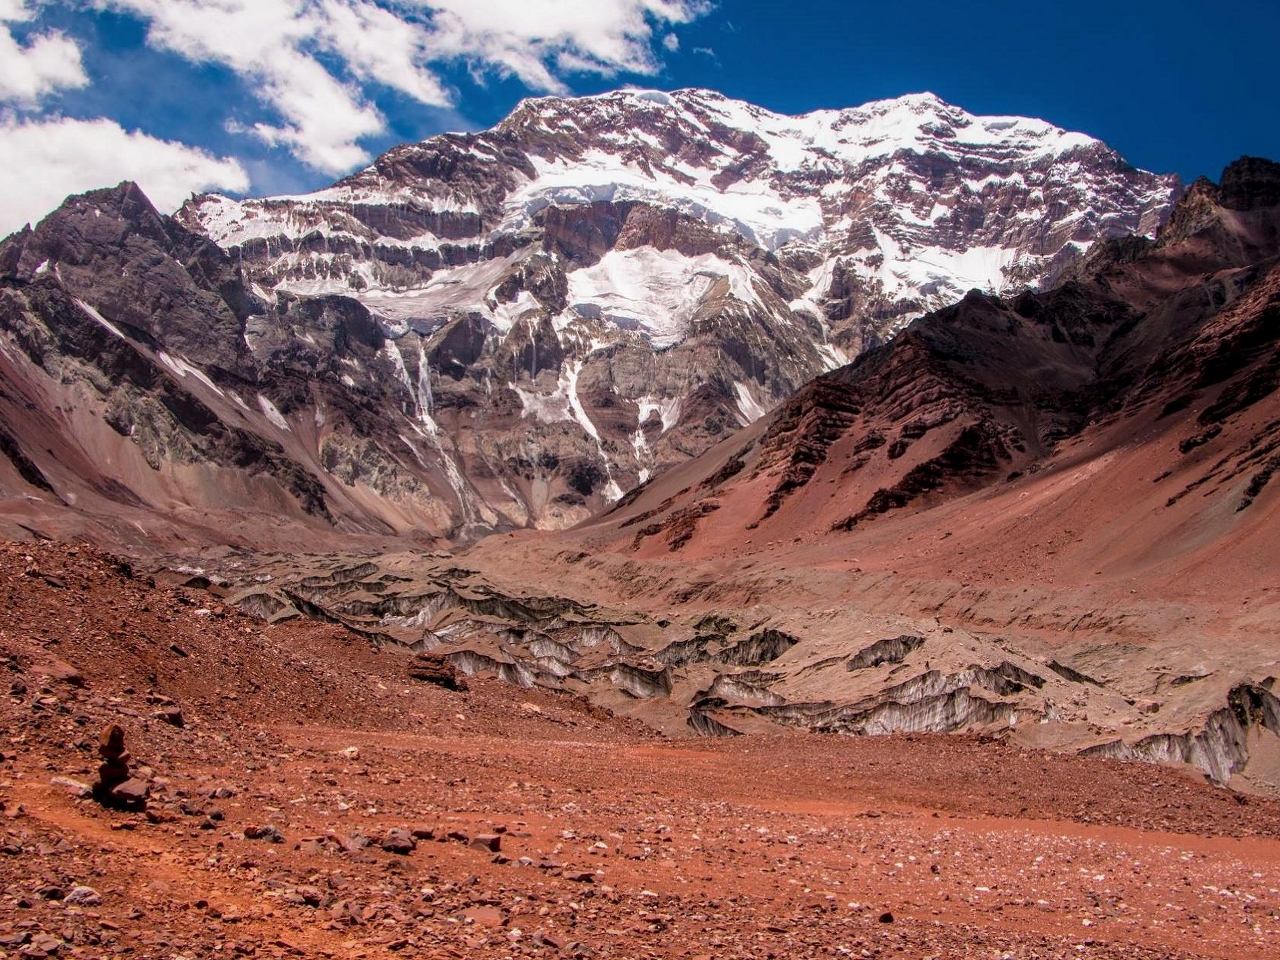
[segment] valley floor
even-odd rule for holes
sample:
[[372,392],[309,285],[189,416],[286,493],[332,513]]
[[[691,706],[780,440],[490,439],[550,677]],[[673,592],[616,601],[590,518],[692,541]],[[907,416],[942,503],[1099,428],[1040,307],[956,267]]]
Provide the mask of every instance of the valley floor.
[[[193,587],[163,587],[103,554],[55,545],[0,544],[0,723],[0,956],[363,956],[804,957],[808,956],[1023,957],[1268,957],[1280,935],[1280,802],[1214,788],[1178,769],[1047,754],[977,737],[787,735],[672,742],[570,696],[475,679],[464,693],[409,679],[407,654],[374,648],[338,627],[300,622],[266,626]],[[146,814],[107,811],[56,779],[93,780],[99,731],[111,722],[122,724],[134,764],[149,767],[153,794]],[[177,706],[183,726],[156,715]]]

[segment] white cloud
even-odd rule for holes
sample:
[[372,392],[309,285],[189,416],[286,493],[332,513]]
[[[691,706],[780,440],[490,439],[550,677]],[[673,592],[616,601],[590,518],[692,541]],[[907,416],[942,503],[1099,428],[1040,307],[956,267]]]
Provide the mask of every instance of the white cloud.
[[70,194],[133,179],[163,209],[174,209],[190,192],[208,189],[244,192],[251,186],[245,168],[235,159],[217,157],[191,146],[125,130],[114,121],[22,116],[51,94],[89,84],[77,42],[57,30],[29,30],[20,43],[9,24],[35,24],[41,6],[54,2],[136,15],[148,25],[148,43],[199,64],[219,64],[238,75],[265,109],[227,127],[288,150],[310,167],[333,175],[346,172],[370,160],[362,141],[386,132],[386,120],[371,96],[375,84],[433,108],[452,107],[454,96],[440,77],[441,65],[461,65],[479,80],[492,75],[515,78],[538,92],[568,93],[565,77],[572,73],[653,74],[658,68],[656,50],[678,50],[678,40],[667,28],[693,20],[711,8],[708,0],[0,0],[0,154],[9,163],[0,182],[0,234],[41,217]]
[[354,76],[363,81],[376,81],[427,105],[448,106],[452,98],[435,75],[423,66],[430,56],[429,35],[423,25],[409,22],[391,11],[370,3],[349,2],[328,4],[320,38],[322,44],[343,57]]
[[94,0],[101,7],[137,14],[149,24],[148,43],[201,63],[219,63],[242,77],[277,118],[239,126],[269,143],[283,145],[306,164],[328,173],[342,173],[370,159],[360,140],[384,132],[386,121],[365,88],[375,82],[430,107],[452,106],[452,96],[436,71],[442,63],[464,63],[477,78],[489,73],[514,77],[539,92],[567,92],[563,74],[583,71],[609,76],[622,72],[648,74],[656,71],[654,26],[687,23],[710,8],[705,0]]
[[702,0],[416,0],[419,6],[433,11],[434,45],[441,57],[474,58],[500,72],[517,77],[530,87],[551,92],[565,92],[567,88],[556,72],[595,72],[609,77],[621,72],[651,74],[659,67],[653,55],[654,24],[684,24],[705,13],[710,5]]
[[[358,140],[382,132],[386,124],[375,106],[365,100],[357,83],[336,78],[307,47],[321,39],[326,23],[317,4],[300,0],[103,0],[107,6],[137,14],[149,22],[149,44],[178,53],[193,62],[222,64],[246,79],[256,95],[279,115],[280,123],[262,120],[245,127],[270,144],[281,144],[313,168],[329,173],[344,172],[368,159]],[[348,6],[340,0],[326,0],[326,6]]]
[[59,89],[81,87],[89,82],[81,63],[81,51],[76,43],[57,31],[36,34],[24,45],[19,43],[6,24],[26,22],[34,18],[36,12],[26,0],[0,0],[0,103],[9,102],[24,106],[33,106],[43,97]]
[[245,170],[235,159],[217,158],[202,150],[128,131],[108,119],[85,121],[57,117],[22,121],[10,116],[0,118],[0,155],[6,158],[5,176],[0,177],[0,235],[4,235],[46,215],[68,195],[115,184],[125,179],[136,181],[155,205],[164,212],[175,210],[190,193],[211,189],[245,192],[250,184]]

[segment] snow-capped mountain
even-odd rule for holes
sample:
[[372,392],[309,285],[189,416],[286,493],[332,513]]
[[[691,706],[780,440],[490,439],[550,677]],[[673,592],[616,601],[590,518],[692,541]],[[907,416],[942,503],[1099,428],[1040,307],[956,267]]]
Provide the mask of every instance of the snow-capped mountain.
[[[406,299],[429,310],[466,301],[428,288],[456,285],[456,275],[423,282],[429,271],[504,257],[542,241],[546,208],[574,208],[606,203],[641,203],[709,226],[707,240],[772,253],[793,270],[815,260],[793,309],[819,312],[837,274],[856,276],[866,289],[866,304],[892,325],[975,288],[998,293],[1052,276],[1062,261],[1083,252],[1100,236],[1153,232],[1167,213],[1177,181],[1136,171],[1099,141],[1030,118],[973,116],[927,93],[790,118],[703,90],[627,91],[580,99],[525,100],[498,128],[478,135],[447,135],[391,151],[371,167],[315,195],[238,202],[215,196],[197,199],[184,213],[226,249],[239,249],[276,287],[302,294],[358,294],[363,300]],[[599,274],[574,284],[575,301],[633,321],[654,345],[668,347],[688,333],[680,298],[664,294],[662,281],[719,269],[744,303],[755,299],[747,278],[731,257],[717,269],[684,254],[678,268],[649,261],[635,273],[658,281],[635,306],[608,308],[625,294],[599,288]],[[516,300],[481,296],[474,302],[502,329],[521,313]],[[628,251],[669,238],[631,235],[592,253],[596,261],[611,250]],[[583,261],[571,250],[565,253],[567,274]]]
[[[494,130],[474,135],[448,135],[393,150],[364,171],[310,196],[241,201],[211,195],[188,203],[180,218],[235,255],[267,295],[355,297],[384,321],[420,419],[436,423],[435,394],[509,395],[528,420],[549,427],[567,423],[578,433],[580,454],[598,460],[601,481],[590,490],[607,499],[765,412],[808,379],[890,336],[913,318],[976,289],[998,293],[1040,285],[1103,237],[1157,230],[1177,190],[1177,180],[1136,171],[1103,143],[1032,118],[976,117],[927,93],[790,118],[703,90],[626,91],[582,99],[528,99]],[[455,323],[465,324],[476,354],[419,369]],[[533,506],[531,518],[554,526],[585,516],[582,510]],[[459,440],[458,422],[443,422],[444,431]]]
[[[58,250],[79,244],[87,209],[73,205],[9,249],[18,279],[54,278],[117,330],[146,329],[174,364],[217,381],[221,371],[253,383],[261,411],[245,403],[266,434],[288,434],[290,453],[321,484],[360,488],[356,513],[377,500],[379,523],[421,524],[451,539],[518,526],[560,527],[577,522],[666,466],[685,460],[759,417],[812,378],[891,336],[915,317],[977,289],[1000,294],[1052,281],[1100,238],[1158,230],[1179,188],[1176,179],[1137,171],[1103,143],[1035,119],[973,116],[927,93],[789,118],[702,89],[527,100],[490,132],[445,135],[391,150],[366,169],[312,195],[238,201],[218,196],[194,197],[167,226],[154,223],[132,192],[92,200],[98,216],[124,217],[111,241],[125,255],[142,216],[162,258],[211,238],[223,258],[171,283],[218,295],[217,320],[191,342],[171,343],[159,316],[140,318],[138,296],[107,295],[120,284],[101,255],[101,277],[73,269]],[[235,325],[234,342],[212,342]]]

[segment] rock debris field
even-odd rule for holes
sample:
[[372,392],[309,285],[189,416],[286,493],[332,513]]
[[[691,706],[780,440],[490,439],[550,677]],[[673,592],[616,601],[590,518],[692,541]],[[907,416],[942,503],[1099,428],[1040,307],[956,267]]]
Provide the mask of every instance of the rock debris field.
[[[33,957],[638,957],[1273,957],[1280,938],[1280,801],[1215,788],[1181,770],[1041,753],[975,737],[903,736],[867,739],[814,735],[668,740],[570,696],[471,677],[459,691],[425,679],[408,652],[376,648],[340,627],[298,620],[270,626],[222,603],[196,580],[179,586],[84,546],[0,544],[0,957]],[[142,804],[101,804],[95,794],[104,730],[121,727],[131,777],[146,787]]]

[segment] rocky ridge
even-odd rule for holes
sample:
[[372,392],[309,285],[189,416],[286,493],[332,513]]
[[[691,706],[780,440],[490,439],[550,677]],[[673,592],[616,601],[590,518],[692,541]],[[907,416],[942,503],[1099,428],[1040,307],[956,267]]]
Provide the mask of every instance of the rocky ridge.
[[907,319],[975,285],[1001,290],[1050,280],[1102,237],[1157,229],[1177,183],[1134,170],[1101,143],[1029,119],[975,117],[926,95],[789,119],[704,91],[632,92],[589,98],[528,101],[492,132],[445,136],[393,150],[368,169],[314,195],[238,202],[197,197],[174,219],[161,216],[131,184],[82,196],[0,245],[7,400],[13,411],[2,447],[13,466],[7,488],[46,518],[70,505],[85,525],[130,538],[140,522],[153,539],[185,527],[191,537],[281,546],[289,529],[460,542],[502,529],[568,526],[760,416],[804,382],[893,334]]
[[367,169],[311,196],[239,201],[213,196],[194,198],[173,219],[161,216],[131,184],[79,197],[1,246],[8,393],[23,413],[3,443],[23,480],[22,494],[95,514],[120,536],[140,521],[153,539],[174,525],[232,531],[236,542],[283,546],[279,514],[310,530],[466,543],[494,530],[566,527],[758,417],[811,378],[893,335],[908,319],[975,286],[1003,291],[1050,281],[1101,238],[1157,229],[1178,184],[1134,169],[1103,144],[1031,119],[974,117],[927,94],[790,118],[697,90],[528,101],[491,132],[438,137],[392,150]]

